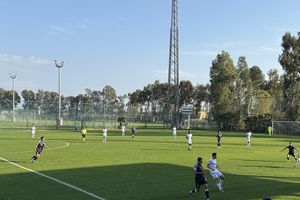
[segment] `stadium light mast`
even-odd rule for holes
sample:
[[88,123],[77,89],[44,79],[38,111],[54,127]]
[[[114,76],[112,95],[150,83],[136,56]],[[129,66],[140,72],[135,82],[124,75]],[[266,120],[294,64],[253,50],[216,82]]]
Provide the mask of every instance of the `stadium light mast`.
[[179,125],[179,70],[179,47],[178,24],[178,0],[172,0],[171,24],[170,31],[169,57],[168,80],[167,104],[168,119],[171,124],[172,125],[178,127]]
[[61,68],[63,67],[64,61],[63,61],[60,63],[59,64],[57,60],[54,60],[55,64],[55,65],[58,69],[58,89],[59,95],[58,110],[58,119],[57,119],[60,126],[62,125],[61,112]]
[[12,121],[15,122],[15,81],[17,74],[15,73],[9,73],[10,77],[12,80],[12,93],[13,99],[12,106],[13,104],[12,109]]

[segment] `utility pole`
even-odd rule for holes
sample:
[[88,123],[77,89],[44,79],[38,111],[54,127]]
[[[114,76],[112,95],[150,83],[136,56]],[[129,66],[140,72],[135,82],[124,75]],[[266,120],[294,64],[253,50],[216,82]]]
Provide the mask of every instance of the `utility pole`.
[[57,60],[55,60],[55,64],[58,69],[58,89],[59,95],[58,110],[58,118],[57,118],[59,126],[63,125],[62,124],[61,111],[61,68],[63,67],[64,61],[63,61],[60,63],[57,62]]
[[170,35],[169,58],[168,81],[167,105],[166,112],[168,112],[168,118],[167,118],[170,125],[174,126],[179,127],[179,100],[180,96],[179,85],[179,44],[178,39],[179,41],[178,30],[178,0],[172,0],[172,7],[171,20]]
[[12,109],[12,122],[15,122],[15,83],[14,81],[17,75],[16,73],[9,73],[10,77],[12,80],[12,87],[13,99],[12,106],[13,104]]

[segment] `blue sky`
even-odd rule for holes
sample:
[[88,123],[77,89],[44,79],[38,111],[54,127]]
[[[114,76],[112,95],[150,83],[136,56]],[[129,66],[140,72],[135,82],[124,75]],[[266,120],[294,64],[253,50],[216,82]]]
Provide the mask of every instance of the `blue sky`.
[[[65,64],[62,70],[62,91],[64,95],[76,95],[84,92],[85,88],[100,90],[108,84],[115,88],[118,94],[123,94],[133,91],[157,80],[167,82],[169,36],[171,7],[171,0],[42,0],[1,0],[0,5],[0,18],[1,22],[0,43],[0,88],[11,89],[11,83],[8,73],[13,72],[18,74],[16,81],[16,88],[19,93],[24,89],[57,91],[57,72],[53,59],[64,60]],[[281,67],[278,63],[278,56],[281,52],[280,44],[282,35],[288,31],[295,35],[300,31],[300,0],[245,0],[241,1],[233,0],[179,0],[180,80],[191,80],[194,85],[209,82],[209,70],[213,59],[223,50],[228,51],[236,64],[239,56],[246,56],[249,66],[258,65],[266,74],[269,69],[274,68],[281,71]]]

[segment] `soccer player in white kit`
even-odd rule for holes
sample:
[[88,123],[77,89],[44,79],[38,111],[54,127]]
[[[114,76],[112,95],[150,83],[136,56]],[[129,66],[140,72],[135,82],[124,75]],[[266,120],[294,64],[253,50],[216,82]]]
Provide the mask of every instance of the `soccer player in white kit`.
[[216,180],[218,189],[220,190],[218,191],[224,192],[222,185],[223,182],[225,177],[224,176],[218,169],[219,169],[219,166],[217,164],[217,153],[212,153],[212,158],[208,160],[207,166],[210,171],[211,176]]
[[299,150],[296,161],[295,168],[299,166],[300,164],[300,152]]
[[176,134],[177,136],[176,130],[176,126],[173,126],[172,130],[173,130],[172,134],[173,134],[174,139],[176,139]]
[[125,136],[125,125],[122,125],[121,128],[121,135],[124,136]]
[[35,136],[36,128],[34,122],[31,129],[32,137],[33,139]]
[[192,134],[190,130],[189,130],[186,136],[186,137],[188,144],[188,150],[191,151],[192,149]]
[[246,146],[247,148],[251,148],[251,137],[252,133],[250,129],[246,134]]
[[105,144],[106,143],[107,137],[107,130],[105,126],[102,131],[102,140]]

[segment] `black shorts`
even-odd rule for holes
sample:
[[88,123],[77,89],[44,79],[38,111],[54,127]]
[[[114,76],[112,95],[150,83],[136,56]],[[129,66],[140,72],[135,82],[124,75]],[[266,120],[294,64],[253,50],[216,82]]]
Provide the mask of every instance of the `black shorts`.
[[82,134],[82,138],[85,138],[87,136],[84,134]]
[[289,152],[288,155],[290,155],[294,157],[295,157],[294,152]]
[[206,178],[195,178],[195,182],[196,188],[200,188],[201,185],[203,185],[207,184]]

